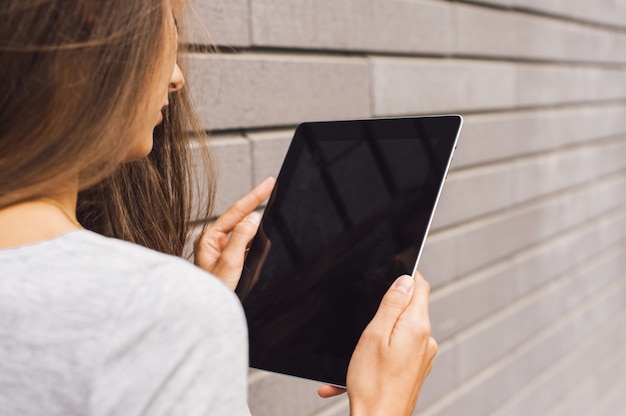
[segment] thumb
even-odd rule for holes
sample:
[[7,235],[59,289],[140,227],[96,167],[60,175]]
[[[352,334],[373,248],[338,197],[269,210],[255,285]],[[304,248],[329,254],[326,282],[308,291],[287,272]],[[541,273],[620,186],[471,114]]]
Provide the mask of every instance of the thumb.
[[369,325],[378,333],[383,333],[390,335],[398,319],[407,307],[412,299],[413,293],[414,281],[412,277],[407,275],[403,275],[397,279],[386,293],[381,301],[380,305],[376,314]]

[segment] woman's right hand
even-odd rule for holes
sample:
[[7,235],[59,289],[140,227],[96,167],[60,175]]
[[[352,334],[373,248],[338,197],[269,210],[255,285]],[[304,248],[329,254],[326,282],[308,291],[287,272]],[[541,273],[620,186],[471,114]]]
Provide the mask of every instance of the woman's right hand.
[[422,386],[432,367],[433,359],[438,349],[436,341],[430,336],[431,330],[428,307],[430,287],[420,274],[416,273],[415,277],[402,276],[397,279],[383,298],[376,314],[361,336],[350,362],[347,377],[347,391],[350,401],[351,416],[372,415],[411,415],[414,409]]
[[243,267],[247,248],[257,232],[262,215],[252,211],[258,208],[261,203],[269,197],[275,184],[275,178],[269,177],[256,187],[252,191],[229,207],[214,223],[210,225],[196,241],[194,246],[195,264],[218,278],[234,291],[239,281]]

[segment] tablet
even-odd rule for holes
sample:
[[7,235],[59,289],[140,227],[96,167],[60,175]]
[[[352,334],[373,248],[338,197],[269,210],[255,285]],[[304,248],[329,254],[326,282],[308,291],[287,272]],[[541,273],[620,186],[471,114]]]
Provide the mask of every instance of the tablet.
[[458,115],[302,123],[296,131],[246,259],[242,276],[236,291],[242,302],[248,323],[250,363],[252,367],[345,387],[348,363],[362,332],[374,315],[384,294],[398,276],[414,273],[456,144],[462,121]]

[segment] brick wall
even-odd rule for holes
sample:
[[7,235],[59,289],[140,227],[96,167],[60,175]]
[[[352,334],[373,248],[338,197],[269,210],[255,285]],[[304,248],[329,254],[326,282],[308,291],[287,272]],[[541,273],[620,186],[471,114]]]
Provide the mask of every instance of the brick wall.
[[[455,112],[466,116],[456,155],[419,268],[433,286],[431,310],[434,334],[441,348],[418,405],[419,415],[626,415],[626,163],[626,0],[494,0],[472,1],[418,0],[194,0],[197,19],[205,25],[222,51],[219,55],[200,52],[190,54],[190,84],[205,126],[211,129],[220,172],[218,212],[268,175],[276,175],[295,126],[302,121]],[[329,416],[348,414],[346,397],[323,401],[315,396],[317,384],[252,370],[250,374],[250,408],[256,416],[304,415]],[[208,42],[197,26],[189,41],[200,47]]]

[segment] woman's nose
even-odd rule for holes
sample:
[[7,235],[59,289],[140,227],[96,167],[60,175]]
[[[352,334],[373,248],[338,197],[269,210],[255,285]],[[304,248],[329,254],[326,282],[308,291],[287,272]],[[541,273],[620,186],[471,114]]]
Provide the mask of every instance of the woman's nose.
[[169,86],[169,92],[174,92],[178,91],[183,88],[183,87],[185,83],[184,77],[180,68],[177,63],[175,64],[170,81]]

